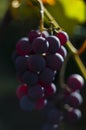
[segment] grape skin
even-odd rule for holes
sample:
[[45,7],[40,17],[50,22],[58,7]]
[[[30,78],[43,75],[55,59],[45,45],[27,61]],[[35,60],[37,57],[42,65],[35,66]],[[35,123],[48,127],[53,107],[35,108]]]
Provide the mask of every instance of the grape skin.
[[77,121],[81,118],[81,114],[82,115],[80,110],[78,109],[76,109],[72,108],[71,110],[66,112],[65,118],[68,122],[73,123]]
[[44,85],[45,97],[48,97],[53,96],[54,92],[55,94],[57,89],[55,84],[53,83],[49,84]]
[[31,101],[28,97],[29,96],[24,96],[21,98],[19,103],[22,110],[28,112],[26,111],[30,111],[34,110],[35,106],[35,103]]
[[69,38],[68,34],[64,31],[61,31],[59,32],[55,35],[59,38],[61,45],[65,45],[66,43],[69,39]]
[[29,39],[26,37],[21,38],[17,43],[16,46],[16,50],[19,55],[24,55],[22,56],[27,55],[31,52],[31,44],[29,43]]
[[31,71],[36,72],[36,73],[41,71],[45,68],[46,64],[45,60],[42,56],[38,55],[33,55],[29,57],[28,62],[28,67]]
[[67,84],[68,86],[71,90],[72,91],[80,90],[83,86],[84,84],[84,80],[82,76],[78,74],[72,74],[67,80]]
[[33,39],[37,39],[36,38],[41,36],[41,33],[39,31],[33,30],[29,32],[28,35],[29,40],[31,43],[35,40]]
[[55,108],[52,109],[47,112],[47,117],[46,117],[48,122],[52,124],[59,124],[60,120],[62,119],[62,115],[61,111]]
[[39,54],[46,53],[49,47],[49,43],[48,42],[45,38],[41,37],[39,37],[35,39],[32,44],[32,48],[34,52]]
[[64,100],[65,100],[64,103],[70,105],[70,106],[75,108],[79,106],[79,104],[80,106],[83,100],[81,94],[79,92],[75,91],[76,92],[73,92],[67,96],[66,96]]
[[53,81],[55,77],[53,76],[55,75],[53,70],[50,69],[50,68],[46,68],[40,73],[39,78],[42,82],[49,84],[53,82],[51,81]]
[[23,75],[22,74],[22,78],[24,82],[24,83],[29,84],[27,85],[31,86],[37,83],[38,81],[38,75],[37,74],[30,71],[25,71]]
[[48,51],[50,54],[54,53],[58,52],[57,51],[60,47],[60,42],[58,38],[56,36],[52,35],[53,36],[49,36],[45,39],[49,42],[49,47]]
[[43,98],[39,98],[36,103],[35,108],[37,110],[41,110],[45,107],[47,103],[47,99]]
[[27,58],[24,56],[18,56],[15,61],[16,70],[19,72],[23,72],[27,70]]
[[65,47],[61,45],[61,46],[57,51],[58,54],[59,52],[60,56],[61,54],[64,59],[67,55],[67,51]]
[[45,57],[46,61],[46,65],[53,70],[60,70],[63,62],[64,62],[64,60],[62,56],[58,53],[54,53],[56,54],[52,54],[48,55]]
[[36,100],[43,97],[44,95],[44,88],[39,85],[35,85],[31,87],[28,92],[28,95],[31,99]]
[[21,84],[23,85],[19,85],[16,91],[16,94],[19,99],[26,95],[28,95],[28,88],[29,88],[27,84]]

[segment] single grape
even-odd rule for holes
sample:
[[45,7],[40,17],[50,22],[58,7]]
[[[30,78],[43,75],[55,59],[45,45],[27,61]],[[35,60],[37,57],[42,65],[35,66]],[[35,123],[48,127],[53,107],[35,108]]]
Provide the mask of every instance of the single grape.
[[21,84],[23,85],[19,85],[16,91],[16,94],[19,99],[26,95],[28,95],[28,88],[29,88],[27,84]]
[[35,99],[36,100],[43,97],[44,95],[44,88],[39,85],[35,85],[31,87],[28,92],[28,96],[32,99]]
[[23,78],[24,83],[28,84],[30,86],[35,85],[38,81],[38,75],[37,74],[32,72],[28,70],[27,72],[26,70],[22,76],[22,80]]
[[49,84],[45,84],[44,86],[45,96],[47,98],[48,97],[53,96],[54,93],[56,93],[56,85],[53,83]]
[[42,128],[42,130],[59,130],[59,125],[57,124],[53,124],[53,125],[49,123],[45,123]]
[[16,69],[18,72],[22,72],[26,71],[28,67],[27,64],[27,57],[23,56],[18,56],[15,61],[15,65]]
[[61,45],[62,46],[58,49],[57,54],[58,52],[61,56],[62,54],[62,56],[64,59],[67,55],[67,51],[65,47]]
[[65,117],[66,120],[71,123],[74,122],[78,121],[81,117],[82,115],[80,110],[78,109],[72,109],[68,111],[67,110]]
[[45,38],[41,37],[37,37],[33,42],[32,44],[32,48],[34,52],[39,54],[46,53],[49,47],[49,43],[48,42]]
[[33,30],[28,33],[29,41],[32,43],[36,38],[41,36],[46,37],[46,36],[43,32],[43,34],[38,30]]
[[17,43],[16,46],[16,50],[19,55],[28,55],[31,51],[31,44],[29,43],[29,39],[26,37],[21,38]]
[[67,79],[67,83],[68,87],[72,90],[71,91],[79,90],[83,87],[84,83],[84,80],[82,76],[78,74],[73,74]]
[[42,56],[38,55],[34,55],[30,56],[30,57],[28,61],[28,67],[31,71],[35,72],[39,73],[38,72],[42,71],[45,67],[46,63],[44,58]]
[[23,96],[20,100],[20,106],[22,110],[28,112],[26,111],[30,111],[34,110],[35,106],[35,103],[31,101],[28,97],[29,96]]
[[52,81],[56,78],[55,77],[54,71],[49,68],[46,68],[40,73],[39,78],[42,82],[49,84],[53,82]]
[[71,107],[75,107],[74,108],[79,106],[79,104],[80,106],[83,101],[82,97],[80,93],[76,91],[76,92],[71,93],[70,95],[66,96],[64,100],[66,101],[64,101],[66,105],[67,104],[71,106]]
[[65,45],[66,43],[69,39],[69,38],[68,34],[64,31],[61,31],[59,32],[55,35],[59,38],[61,45]]
[[58,53],[54,53],[56,54],[51,54],[46,56],[45,59],[46,57],[46,65],[50,68],[54,70],[60,70],[62,65],[64,61],[63,57]]
[[47,112],[47,118],[46,116],[47,122],[48,122],[52,124],[59,124],[62,119],[63,119],[62,112],[56,108],[54,108],[50,110]]
[[46,39],[49,43],[49,47],[48,52],[51,53],[56,53],[57,51],[60,47],[60,42],[58,38],[56,36],[52,35],[50,37],[49,35]]
[[44,98],[41,98],[37,100],[35,108],[37,110],[41,110],[46,106],[47,102],[48,101]]

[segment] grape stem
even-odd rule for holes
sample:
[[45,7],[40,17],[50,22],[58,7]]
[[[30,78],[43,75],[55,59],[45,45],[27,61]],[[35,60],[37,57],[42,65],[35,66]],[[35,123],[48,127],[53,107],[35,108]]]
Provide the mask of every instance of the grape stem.
[[41,0],[36,0],[39,2],[40,6],[41,19],[40,20],[40,31],[42,32],[44,29],[44,8],[43,4]]
[[[86,69],[79,56],[77,52],[79,52],[77,50],[69,40],[66,45],[67,49],[68,47],[69,52],[73,54],[74,59],[76,62],[85,80],[86,80]],[[52,24],[57,28],[59,28],[59,30],[63,30],[62,29],[57,22],[49,12],[44,6],[44,11],[46,15],[49,19],[51,22],[52,20]]]
[[65,83],[65,79],[64,79],[66,67],[69,59],[71,55],[72,54],[68,53],[65,59],[63,64],[62,65],[60,72],[59,78],[59,82],[61,87],[61,89],[65,89],[67,86]]

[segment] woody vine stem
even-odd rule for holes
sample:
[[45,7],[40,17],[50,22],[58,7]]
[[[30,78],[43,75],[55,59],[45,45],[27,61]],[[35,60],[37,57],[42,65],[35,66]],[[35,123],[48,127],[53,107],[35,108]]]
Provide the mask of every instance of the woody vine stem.
[[[78,51],[69,40],[66,45],[66,46],[73,57],[79,68],[85,80],[86,80],[86,69],[80,58],[78,54]],[[54,27],[58,29],[59,27],[59,30],[63,30],[62,29],[57,22],[49,12],[43,5],[42,1],[40,0],[36,0],[40,3],[41,9],[41,20],[40,24],[41,22],[40,27],[42,31],[44,27],[43,23],[44,21],[44,12],[45,14],[52,23],[54,26]]]
[[41,16],[40,23],[40,31],[42,32],[44,29],[44,8],[43,4],[41,0],[36,0],[39,2],[40,6],[40,12]]

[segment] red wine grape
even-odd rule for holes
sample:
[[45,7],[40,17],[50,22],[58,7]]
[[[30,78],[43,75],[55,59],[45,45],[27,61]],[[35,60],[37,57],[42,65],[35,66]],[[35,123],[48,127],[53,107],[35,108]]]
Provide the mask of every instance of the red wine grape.
[[49,43],[49,47],[48,52],[51,53],[56,53],[57,51],[60,47],[60,42],[58,38],[56,36],[52,35],[53,36],[49,36],[46,38]]
[[40,73],[39,78],[42,82],[49,84],[53,82],[52,81],[54,80],[54,75],[55,75],[53,70],[50,69],[50,68],[46,68]]
[[46,62],[47,66],[53,70],[60,70],[62,65],[64,61],[63,57],[58,53],[54,53],[56,54],[51,54],[46,56]]
[[29,84],[27,85],[31,86],[37,83],[38,81],[38,75],[37,74],[30,71],[25,71],[23,75],[22,74],[22,78],[24,82],[24,83]]
[[28,96],[23,96],[20,100],[20,105],[21,109],[27,112],[27,111],[31,111],[34,110],[35,106],[35,103],[28,98]]
[[32,44],[32,48],[35,53],[39,54],[46,53],[49,47],[49,43],[48,42],[45,38],[41,37],[39,37],[35,39]]
[[32,99],[36,100],[40,98],[44,97],[44,88],[39,85],[35,85],[31,87],[28,92],[28,96]]
[[65,45],[66,43],[69,39],[68,35],[65,31],[61,31],[59,32],[55,35],[59,38],[61,45]]
[[83,87],[84,83],[84,80],[82,76],[78,74],[73,74],[68,78],[67,83],[68,87],[72,90],[71,91],[79,90]]
[[31,44],[29,43],[29,39],[26,37],[21,38],[17,43],[16,46],[16,50],[19,55],[28,55],[31,51]]
[[30,56],[30,58],[28,60],[28,68],[32,71],[38,73],[44,69],[46,64],[45,60],[42,56],[38,55],[34,55]]
[[16,94],[19,99],[26,95],[28,95],[28,90],[29,88],[27,84],[23,84],[19,86],[18,87],[16,91]]

